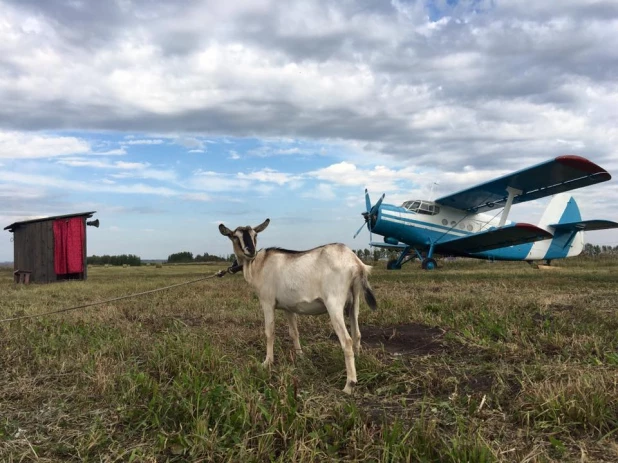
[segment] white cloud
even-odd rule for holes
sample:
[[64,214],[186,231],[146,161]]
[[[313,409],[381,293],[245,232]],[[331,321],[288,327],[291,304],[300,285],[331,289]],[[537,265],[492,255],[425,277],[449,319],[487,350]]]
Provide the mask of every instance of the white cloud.
[[261,182],[271,183],[275,183],[279,185],[283,185],[299,180],[300,176],[292,175],[287,173],[279,172],[270,168],[266,168],[259,171],[252,172],[247,174],[243,173],[238,173],[238,178],[240,179],[255,180]]
[[148,167],[148,163],[118,161],[112,162],[105,160],[81,158],[70,158],[64,158],[57,160],[58,164],[74,167],[86,167],[108,169],[142,169]]
[[205,148],[205,141],[201,140],[194,137],[179,137],[174,140],[174,143],[193,150],[201,150],[202,153]]
[[373,191],[392,192],[400,189],[399,181],[405,181],[406,187],[410,188],[416,182],[424,181],[422,177],[413,167],[407,167],[399,169],[393,169],[383,166],[377,166],[371,169],[366,169],[358,168],[355,164],[344,161],[315,171],[309,172],[308,175],[322,181],[327,181],[339,185],[365,187]]
[[44,158],[89,153],[91,149],[90,145],[87,141],[74,137],[47,135],[10,131],[2,131],[0,128],[0,158],[11,158],[15,159],[36,158]]
[[114,164],[114,167],[119,169],[132,170],[139,170],[147,168],[150,164],[149,163],[135,162],[116,161]]
[[[165,170],[151,168],[149,163],[143,162],[111,161],[107,160],[80,158],[72,158],[64,158],[57,160],[58,164],[74,167],[84,167],[113,170],[117,172],[108,175],[114,178],[121,179],[133,178],[150,179],[161,181],[174,181],[177,176],[173,170],[169,169]],[[111,182],[108,178],[105,182]]]
[[126,149],[123,147],[119,148],[118,148],[105,151],[93,151],[89,153],[93,155],[104,156],[117,156],[126,155],[127,153]]
[[160,139],[129,139],[129,141],[122,143],[125,143],[129,145],[159,145],[164,143],[164,140]]
[[71,191],[78,192],[97,192],[135,194],[143,194],[159,196],[175,196],[181,194],[177,190],[167,187],[152,186],[141,183],[131,184],[123,184],[111,183],[108,181],[79,181],[39,174],[30,174],[15,172],[0,171],[0,182],[36,186],[40,188],[49,188],[58,189],[65,192]]
[[205,191],[217,192],[226,191],[247,191],[252,190],[264,194],[269,194],[274,191],[275,186],[287,186],[292,189],[297,188],[298,184],[301,180],[303,176],[280,172],[269,168],[265,168],[261,170],[245,173],[228,174],[219,172],[198,170],[188,182],[187,187]]
[[181,195],[182,199],[193,201],[208,202],[212,201],[213,200],[211,196],[203,193],[189,193]]
[[173,170],[151,169],[143,169],[138,169],[126,170],[116,173],[110,174],[111,178],[122,179],[148,179],[166,182],[172,182],[176,180],[177,174]]
[[235,175],[209,171],[205,171],[197,170],[188,182],[188,187],[199,190],[215,192],[224,191],[246,190],[251,186],[251,182],[246,179],[239,179]]

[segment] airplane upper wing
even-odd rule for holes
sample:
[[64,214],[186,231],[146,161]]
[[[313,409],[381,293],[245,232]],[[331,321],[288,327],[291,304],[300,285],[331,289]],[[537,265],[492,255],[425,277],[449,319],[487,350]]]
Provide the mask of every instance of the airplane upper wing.
[[594,163],[580,156],[566,155],[513,173],[456,193],[439,198],[435,202],[443,205],[474,212],[482,212],[495,208],[503,207],[508,195],[506,188],[511,187],[523,192],[514,197],[513,204],[529,201],[609,180],[611,176],[607,171]]
[[510,225],[480,233],[478,233],[440,243],[436,245],[436,252],[470,253],[476,253],[514,245],[533,242],[551,238],[552,234],[534,225],[523,223],[517,223]]

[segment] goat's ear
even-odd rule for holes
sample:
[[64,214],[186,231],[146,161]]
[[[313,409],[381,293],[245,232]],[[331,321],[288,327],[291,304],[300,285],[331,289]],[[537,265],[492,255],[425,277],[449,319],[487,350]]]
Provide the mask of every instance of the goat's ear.
[[219,230],[222,235],[230,237],[230,236],[234,233],[223,224],[220,224],[219,226]]
[[254,231],[257,233],[259,233],[263,231],[269,224],[270,223],[270,219],[268,217],[264,222],[256,227],[254,227]]

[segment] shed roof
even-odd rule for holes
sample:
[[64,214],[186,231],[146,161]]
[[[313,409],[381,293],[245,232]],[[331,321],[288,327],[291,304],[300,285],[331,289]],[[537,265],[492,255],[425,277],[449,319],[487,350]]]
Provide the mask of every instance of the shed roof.
[[9,232],[13,232],[17,227],[28,224],[46,221],[67,218],[77,217],[81,217],[90,218],[97,211],[91,211],[89,212],[84,212],[64,215],[44,217],[35,219],[28,220],[24,221],[16,222],[4,228],[4,230],[8,230]]

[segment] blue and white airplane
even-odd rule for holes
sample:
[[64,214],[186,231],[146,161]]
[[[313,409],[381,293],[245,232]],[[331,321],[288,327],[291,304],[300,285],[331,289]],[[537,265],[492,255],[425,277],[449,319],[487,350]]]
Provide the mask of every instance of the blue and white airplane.
[[[405,201],[401,206],[383,204],[384,194],[373,206],[365,189],[366,210],[363,214],[365,222],[354,236],[355,238],[366,225],[369,231],[384,237],[384,243],[370,241],[370,246],[401,250],[399,257],[388,262],[387,269],[398,269],[415,255],[421,260],[423,269],[430,270],[437,267],[434,253],[485,259],[523,261],[546,260],[549,265],[551,260],[579,255],[584,247],[583,231],[618,228],[618,223],[607,220],[582,220],[578,206],[574,198],[563,192],[610,180],[611,176],[605,169],[580,156],[568,155],[559,157],[453,194],[439,198],[434,201],[418,200]],[[538,224],[518,223],[507,220],[512,205],[544,197],[554,195]],[[495,214],[486,213],[496,210]]]

